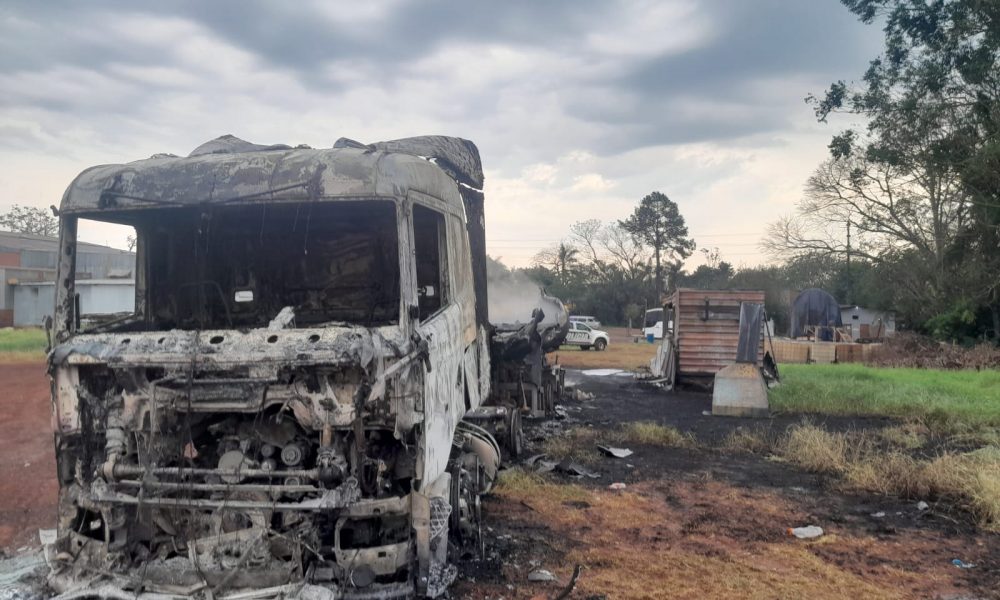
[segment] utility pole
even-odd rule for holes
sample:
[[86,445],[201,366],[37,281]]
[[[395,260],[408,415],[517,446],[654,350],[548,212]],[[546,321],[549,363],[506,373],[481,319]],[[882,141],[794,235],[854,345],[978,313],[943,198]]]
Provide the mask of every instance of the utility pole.
[[849,217],[847,223],[847,236],[846,259],[846,273],[847,293],[846,304],[853,304],[853,294],[851,276],[851,266],[850,262],[851,254],[851,225]]

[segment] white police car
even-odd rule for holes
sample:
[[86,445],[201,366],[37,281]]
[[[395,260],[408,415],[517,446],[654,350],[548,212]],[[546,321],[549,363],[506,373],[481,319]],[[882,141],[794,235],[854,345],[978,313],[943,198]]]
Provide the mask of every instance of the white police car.
[[606,349],[610,341],[609,336],[606,332],[595,329],[581,322],[570,322],[568,332],[563,345],[574,345],[579,346],[583,350],[588,350],[592,347],[601,352]]

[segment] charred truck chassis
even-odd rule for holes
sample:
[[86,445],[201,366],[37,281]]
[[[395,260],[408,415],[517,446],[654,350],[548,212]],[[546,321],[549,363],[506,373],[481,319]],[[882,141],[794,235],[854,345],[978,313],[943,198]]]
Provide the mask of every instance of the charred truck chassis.
[[498,404],[518,406],[531,416],[538,417],[552,414],[564,386],[564,372],[559,365],[550,365],[545,357],[547,353],[557,350],[567,335],[569,326],[568,313],[561,301],[556,298],[543,294],[540,299],[540,304],[527,324],[498,324],[494,326],[494,334],[491,339],[491,377],[494,402]]
[[[432,136],[365,145],[342,139],[331,149],[256,146],[227,135],[197,148],[188,158],[160,154],[142,162],[89,168],[72,183],[63,198],[54,347],[49,355],[59,492],[58,537],[49,550],[52,586],[67,597],[186,598],[400,598],[441,596],[457,572],[448,560],[449,543],[477,535],[480,495],[489,491],[500,463],[500,450],[492,435],[462,417],[480,412],[490,394],[490,328],[487,316],[482,181],[478,150],[467,140]],[[86,320],[74,291],[77,223],[83,218],[135,226],[137,240],[135,312],[109,320]]]

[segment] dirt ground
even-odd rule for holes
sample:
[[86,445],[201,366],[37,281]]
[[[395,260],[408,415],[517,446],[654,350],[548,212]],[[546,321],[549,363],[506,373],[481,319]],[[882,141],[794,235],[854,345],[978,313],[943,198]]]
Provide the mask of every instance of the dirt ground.
[[4,390],[3,401],[0,405],[0,503],[0,549],[10,554],[20,547],[38,545],[38,528],[52,528],[55,523],[57,485],[55,479],[55,465],[53,441],[50,424],[49,386],[44,361],[7,364],[0,364],[0,389]]
[[599,352],[593,349],[585,351],[575,346],[564,346],[554,353],[548,356],[549,361],[559,364],[566,368],[579,369],[610,368],[628,369],[632,370],[648,366],[650,361],[657,352],[658,344],[649,344],[644,340],[636,341],[636,334],[641,334],[641,330],[633,328],[631,336],[627,335],[626,328],[605,328],[610,338],[610,344],[606,350]]
[[[565,402],[567,419],[529,423],[528,439],[536,446],[561,429],[576,426],[613,428],[630,421],[651,421],[672,425],[693,435],[698,445],[685,449],[630,444],[635,454],[625,459],[602,458],[590,466],[600,478],[574,479],[565,475],[529,476],[523,486],[508,486],[485,500],[484,553],[467,549],[451,598],[531,599],[556,597],[577,563],[582,566],[577,588],[568,598],[595,600],[603,598],[996,598],[1000,589],[1000,536],[979,532],[965,517],[943,510],[918,511],[913,502],[890,498],[852,496],[835,493],[826,479],[762,457],[710,449],[738,426],[783,429],[801,418],[786,415],[764,420],[720,419],[704,415],[711,401],[701,394],[665,394],[639,386],[626,376],[590,377],[571,371],[568,383],[595,396],[591,399]],[[37,544],[37,528],[53,526],[56,494],[55,471],[49,423],[48,387],[42,363],[0,365],[0,379],[7,393],[0,414],[0,546],[6,555]],[[830,429],[875,428],[891,424],[890,420],[830,418],[818,421]],[[812,542],[787,537],[785,528],[808,524],[822,525],[827,534]],[[537,567],[551,571],[559,582],[529,583],[526,575]],[[960,570],[951,563],[956,558],[977,566]],[[606,489],[611,482],[626,483],[624,492]]]

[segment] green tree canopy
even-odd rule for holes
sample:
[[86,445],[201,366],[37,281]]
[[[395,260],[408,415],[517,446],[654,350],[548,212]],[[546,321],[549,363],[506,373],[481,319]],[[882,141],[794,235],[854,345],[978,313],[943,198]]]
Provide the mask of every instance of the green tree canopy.
[[654,191],[643,198],[631,216],[620,222],[620,226],[653,249],[654,257],[657,298],[663,295],[662,261],[666,260],[676,262],[689,257],[695,248],[695,242],[689,238],[688,229],[676,203],[660,192]]

